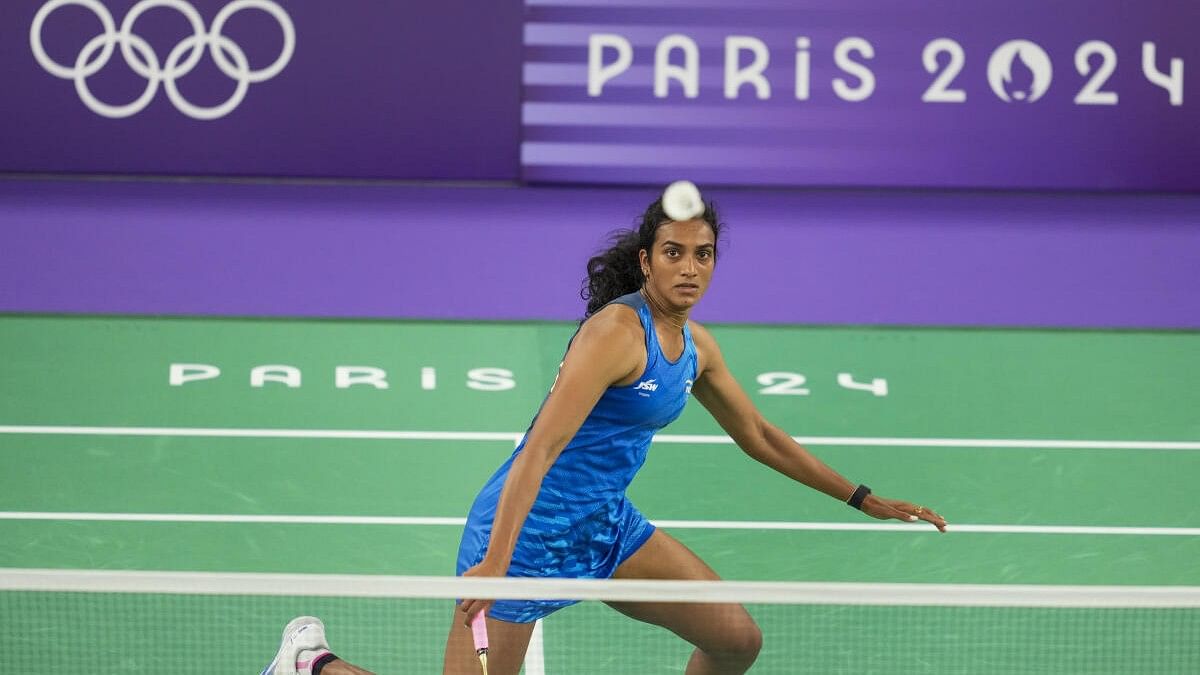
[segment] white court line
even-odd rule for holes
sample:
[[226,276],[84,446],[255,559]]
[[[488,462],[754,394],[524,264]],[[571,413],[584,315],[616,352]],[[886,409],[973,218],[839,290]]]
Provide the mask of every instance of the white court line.
[[527,649],[526,658],[524,664],[524,675],[545,675],[544,642],[543,621],[539,618],[535,623]]
[[[162,522],[331,525],[464,526],[465,517],[416,517],[285,515],[123,513],[81,512],[32,512],[10,511],[0,513],[0,520],[93,521],[110,522]],[[663,520],[653,519],[654,525],[668,529],[845,531],[862,531],[928,533],[934,530],[926,523],[852,523],[830,522]],[[1139,527],[951,524],[947,528],[953,532],[1003,534],[1125,535],[1148,536],[1200,536],[1200,527]]]
[[[477,432],[287,429],[150,427],[41,426],[0,425],[0,434],[200,437],[251,438],[318,438],[388,440],[516,441],[522,438],[524,432]],[[1052,449],[1193,450],[1200,450],[1200,442],[1112,440],[981,439],[947,438],[846,437],[793,436],[799,444],[818,446],[925,447]],[[733,444],[732,439],[724,435],[694,435],[660,434],[654,437],[655,443],[698,444]]]

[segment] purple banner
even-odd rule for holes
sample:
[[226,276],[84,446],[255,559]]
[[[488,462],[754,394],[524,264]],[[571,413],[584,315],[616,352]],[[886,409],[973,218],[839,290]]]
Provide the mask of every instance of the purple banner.
[[[578,294],[588,260],[613,228],[628,227],[657,194],[651,189],[29,181],[0,180],[0,312],[483,319],[578,319],[585,308]],[[1200,195],[1095,195],[715,189],[708,191],[727,226],[712,287],[696,311],[700,321],[750,323],[941,325],[1200,329]]]
[[887,0],[647,0],[634,6],[625,0],[525,0],[521,173],[526,180],[660,185],[683,177],[707,184],[919,186],[1008,188],[1200,190],[1200,118],[1197,114],[1200,3],[1156,0],[1132,3],[1115,0],[1020,0],[891,2]]
[[520,35],[520,1],[439,0],[435,2],[337,2],[326,0],[5,0],[0,3],[0,64],[5,74],[0,103],[0,171],[371,177],[429,179],[514,180],[518,171]]

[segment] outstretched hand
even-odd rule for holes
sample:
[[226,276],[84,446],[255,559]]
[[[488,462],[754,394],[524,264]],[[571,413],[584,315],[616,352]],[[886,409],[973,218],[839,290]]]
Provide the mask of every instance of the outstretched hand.
[[908,522],[923,520],[932,524],[941,532],[945,532],[947,524],[943,517],[928,507],[915,505],[906,501],[883,498],[872,494],[867,496],[862,503],[861,510],[868,515],[880,520],[896,519]]

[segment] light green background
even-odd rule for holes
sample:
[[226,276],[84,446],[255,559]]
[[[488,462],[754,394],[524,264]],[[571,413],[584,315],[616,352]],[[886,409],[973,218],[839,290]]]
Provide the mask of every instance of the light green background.
[[[366,322],[30,317],[0,317],[0,425],[521,432],[551,383],[573,325],[532,323]],[[766,417],[796,436],[1196,442],[1200,436],[1200,334],[1185,333],[712,326],[729,364]],[[464,516],[478,487],[513,448],[508,441],[462,441],[122,436],[0,433],[0,511],[407,516]],[[837,470],[880,493],[933,505],[953,524],[1199,527],[1194,485],[1200,474],[1200,450],[883,447],[864,445],[810,447]],[[1200,537],[911,532],[860,532],[687,529],[673,532],[728,579],[964,583],[1200,585]],[[459,527],[430,526],[129,523],[0,519],[0,566],[386,574],[452,574]],[[867,522],[862,515],[769,471],[729,445],[657,443],[630,494],[650,519]],[[281,598],[240,615],[241,631],[276,631],[296,604]],[[390,389],[334,387],[334,369],[338,366],[373,366],[387,371]],[[251,367],[284,363],[302,370],[302,387],[250,387]],[[806,396],[765,396],[756,377],[769,371],[804,374]],[[516,388],[488,393],[467,387],[467,371],[483,366],[512,370]],[[220,378],[173,387],[167,383],[170,363],[208,363],[221,368]],[[693,402],[669,434],[721,434],[701,406]],[[346,601],[326,607],[351,633],[367,631],[362,605]],[[888,380],[886,397],[839,387],[837,373]],[[25,636],[12,647],[26,652],[55,631],[50,610],[40,638]],[[119,672],[162,672],[161,663],[144,659]],[[360,645],[365,661],[393,658],[380,646]],[[437,389],[421,389],[421,368],[437,369]],[[1,606],[6,625],[17,607],[10,592]],[[926,619],[944,629],[958,620],[944,614]],[[953,672],[944,654],[928,672]],[[246,660],[263,650],[260,639],[243,649]],[[34,608],[66,601],[41,596]],[[144,601],[116,598],[122,608]]]

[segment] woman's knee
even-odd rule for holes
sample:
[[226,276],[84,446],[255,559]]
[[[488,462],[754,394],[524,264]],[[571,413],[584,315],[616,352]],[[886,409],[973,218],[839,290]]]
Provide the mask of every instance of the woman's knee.
[[740,621],[733,625],[723,626],[718,639],[701,649],[717,660],[746,664],[752,663],[757,657],[761,649],[763,640],[761,630],[754,621],[747,616],[744,621]]

